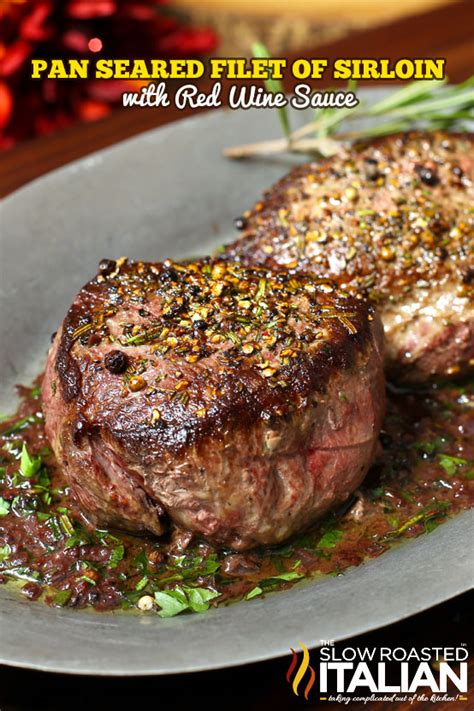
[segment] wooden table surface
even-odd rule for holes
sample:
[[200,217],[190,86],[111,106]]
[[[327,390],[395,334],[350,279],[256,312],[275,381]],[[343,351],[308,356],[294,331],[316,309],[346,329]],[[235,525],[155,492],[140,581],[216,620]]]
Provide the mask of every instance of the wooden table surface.
[[[73,711],[77,709],[170,709],[193,708],[198,710],[212,704],[220,708],[272,709],[321,708],[322,701],[305,701],[293,695],[284,677],[291,657],[283,659],[229,670],[184,676],[129,680],[82,678],[0,668],[0,711]],[[474,1],[466,0],[416,16],[399,20],[389,25],[355,33],[330,45],[300,52],[297,56],[340,57],[443,57],[447,59],[447,71],[452,82],[459,82],[471,75],[474,65],[474,45],[471,38],[474,21]],[[138,133],[183,117],[187,113],[170,108],[115,111],[107,118],[92,124],[79,124],[50,137],[30,141],[3,154],[0,161],[0,195],[6,195],[27,182],[69,161]],[[385,629],[351,640],[351,645],[401,646],[454,645],[464,642],[472,642],[474,597],[470,594],[465,594],[438,607]],[[427,704],[350,704],[351,708],[369,708],[373,711],[435,708],[439,711],[474,708],[470,702]],[[324,708],[333,711],[340,705],[324,702]],[[54,644],[54,629],[45,643]],[[288,646],[295,644],[295,640],[288,640]]]

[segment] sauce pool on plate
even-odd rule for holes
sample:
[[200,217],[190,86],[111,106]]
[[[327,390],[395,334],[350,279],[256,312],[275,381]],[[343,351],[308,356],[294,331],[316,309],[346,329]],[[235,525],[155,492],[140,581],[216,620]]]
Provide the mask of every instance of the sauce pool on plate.
[[445,520],[474,504],[474,382],[409,392],[390,392],[379,455],[360,489],[342,509],[330,514],[305,533],[280,546],[243,553],[215,549],[205,542],[190,540],[188,532],[175,529],[165,538],[141,537],[114,530],[94,529],[77,509],[45,436],[38,387],[20,389],[21,403],[16,415],[0,421],[0,584],[16,583],[27,598],[60,607],[91,607],[97,610],[132,609],[156,612],[164,618],[184,612],[202,612],[215,605],[260,597],[271,591],[288,588],[303,578],[342,575],[347,569],[382,554],[402,540],[429,533]]

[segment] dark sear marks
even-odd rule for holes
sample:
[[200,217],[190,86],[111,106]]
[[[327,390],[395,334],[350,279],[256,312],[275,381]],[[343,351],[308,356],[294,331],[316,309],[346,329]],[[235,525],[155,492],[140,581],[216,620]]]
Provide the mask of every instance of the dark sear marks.
[[450,386],[421,393],[391,394],[381,442],[384,450],[355,497],[344,509],[326,517],[318,526],[283,546],[244,553],[214,550],[210,545],[198,542],[183,550],[183,541],[177,537],[160,540],[87,527],[70,496],[68,488],[52,454],[45,435],[38,388],[21,390],[23,400],[16,416],[0,423],[0,582],[18,581],[25,596],[32,601],[40,597],[53,606],[93,607],[98,610],[137,607],[142,610],[158,610],[163,617],[186,611],[202,611],[213,605],[264,595],[268,591],[287,588],[305,576],[338,575],[367,559],[381,555],[398,541],[431,532],[442,520],[473,505],[474,467],[474,384],[462,386]]
[[184,264],[131,262],[123,258],[107,264],[76,296],[49,354],[43,386],[43,406],[48,437],[68,481],[86,516],[97,525],[163,534],[171,524],[191,531],[216,545],[242,550],[281,542],[348,498],[361,482],[373,458],[384,410],[381,326],[370,305],[324,279],[232,264],[214,258]]
[[[77,396],[80,380],[74,352],[104,345],[118,347],[107,352],[103,363],[111,374],[125,374],[123,381],[124,394],[128,390],[137,391],[146,386],[148,394],[168,391],[170,403],[179,391],[182,399],[187,399],[188,382],[178,374],[166,388],[140,377],[149,365],[163,357],[175,364],[196,364],[216,354],[219,359],[221,376],[231,376],[239,365],[256,366],[272,391],[272,405],[277,413],[291,409],[292,403],[288,393],[295,373],[312,360],[318,359],[321,383],[327,376],[328,368],[351,363],[354,343],[364,345],[370,334],[367,325],[367,309],[361,302],[328,280],[303,275],[293,276],[256,267],[250,269],[217,260],[204,260],[194,263],[180,264],[169,261],[162,264],[135,262],[123,259],[101,261],[98,276],[86,285],[68,312],[59,342],[56,366],[64,398],[67,402]],[[331,351],[332,366],[326,356],[328,347]],[[347,340],[348,333],[356,338]]]

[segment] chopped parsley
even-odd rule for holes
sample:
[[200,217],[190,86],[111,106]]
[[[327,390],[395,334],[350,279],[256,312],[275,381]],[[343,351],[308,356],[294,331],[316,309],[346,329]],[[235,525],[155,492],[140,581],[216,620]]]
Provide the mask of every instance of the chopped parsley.
[[10,508],[10,503],[1,497],[0,498],[0,517],[6,516],[9,512]]
[[112,549],[111,555],[109,561],[109,568],[116,568],[121,561],[124,559],[125,548],[122,544]]
[[445,454],[438,454],[438,460],[440,465],[444,470],[448,476],[453,477],[458,473],[458,469],[463,466],[469,463],[466,459],[459,457],[449,455]]
[[41,457],[31,457],[29,453],[25,442],[24,441],[21,452],[20,467],[20,471],[23,477],[30,479],[34,477],[38,472],[41,466],[42,462]]
[[4,562],[10,555],[12,551],[11,546],[7,544],[3,546],[0,546],[0,562]]
[[343,531],[336,529],[330,529],[326,531],[319,541],[317,547],[321,549],[326,549],[335,548],[339,542],[344,536]]
[[195,612],[203,612],[209,609],[209,602],[219,596],[218,592],[213,590],[202,588],[193,588],[185,586],[181,586],[172,590],[160,591],[155,593],[155,600],[157,604],[161,609],[157,614],[161,617],[172,617],[184,611],[189,610]]

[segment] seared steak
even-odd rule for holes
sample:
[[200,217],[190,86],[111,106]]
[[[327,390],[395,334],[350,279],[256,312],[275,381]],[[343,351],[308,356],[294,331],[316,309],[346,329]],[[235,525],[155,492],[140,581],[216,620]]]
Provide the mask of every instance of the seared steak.
[[135,263],[124,260],[102,262],[100,273],[77,295],[52,346],[43,383],[43,397],[47,434],[80,506],[91,522],[162,534],[170,521],[219,545],[242,549],[261,544],[275,544],[300,530],[331,507],[345,500],[362,480],[373,458],[384,408],[381,325],[370,306],[324,280],[209,260],[184,265]]
[[335,278],[345,288],[355,289],[365,294],[377,305],[384,324],[388,365],[396,377],[409,381],[423,380],[430,376],[459,375],[474,365],[474,144],[472,134],[414,133],[382,138],[370,144],[357,145],[343,154],[320,163],[312,163],[298,167],[268,191],[252,211],[238,221],[244,235],[227,249],[229,259],[267,267],[311,271],[320,276]]

